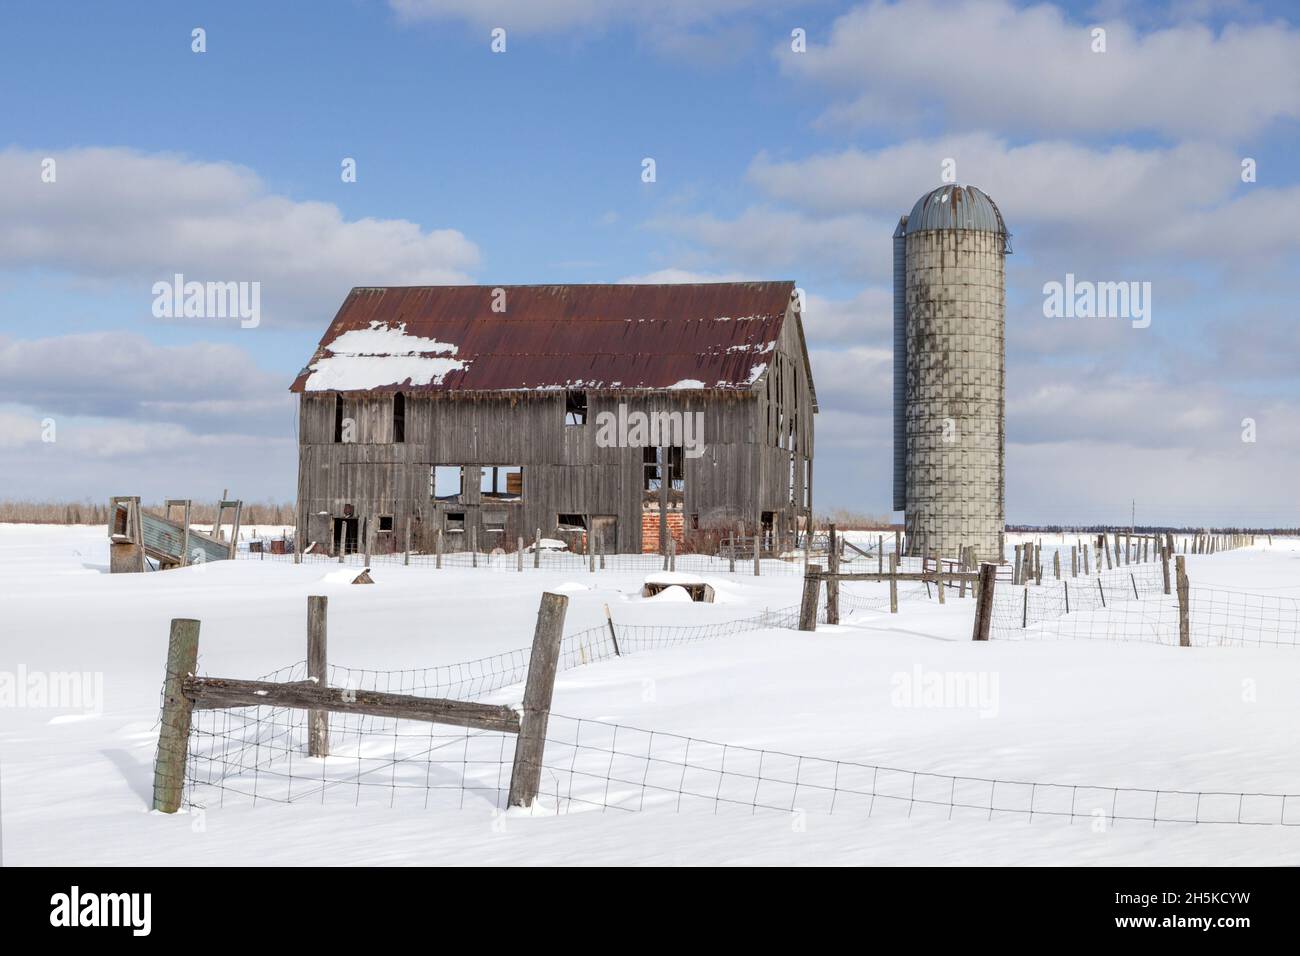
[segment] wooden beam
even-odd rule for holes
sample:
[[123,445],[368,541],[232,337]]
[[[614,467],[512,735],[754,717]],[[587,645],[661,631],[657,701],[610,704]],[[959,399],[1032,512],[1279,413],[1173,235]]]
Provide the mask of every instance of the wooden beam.
[[183,681],[183,694],[199,709],[257,706],[275,706],[447,724],[491,731],[519,732],[520,714],[506,706],[342,688],[320,687],[308,682],[281,683],[191,676]]

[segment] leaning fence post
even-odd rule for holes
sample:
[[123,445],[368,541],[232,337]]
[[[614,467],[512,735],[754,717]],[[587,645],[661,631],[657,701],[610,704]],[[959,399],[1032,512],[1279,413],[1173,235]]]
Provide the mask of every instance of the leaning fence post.
[[[315,681],[317,687],[328,686],[327,659],[327,596],[308,596],[307,621],[307,678]],[[328,757],[328,733],[329,721],[328,712],[324,710],[308,710],[308,755],[315,757]]]
[[1177,592],[1179,619],[1179,645],[1185,647],[1190,647],[1189,592],[1189,581],[1185,569],[1185,559],[1182,555],[1176,558]]
[[520,728],[516,743],[507,806],[530,807],[539,793],[546,735],[568,601],[567,596],[548,592],[542,595],[528,669],[520,718]]
[[810,564],[804,582],[799,619],[799,631],[815,631],[816,626],[817,608],[820,593],[821,575],[821,566],[816,564]]
[[611,639],[615,656],[621,656],[620,650],[611,613],[607,602],[604,607],[607,624]]
[[996,564],[981,564],[979,571],[977,599],[973,632],[973,641],[989,641],[997,568]]
[[153,792],[153,810],[174,814],[180,807],[182,799],[193,703],[183,695],[182,686],[184,678],[196,670],[200,621],[191,619],[172,619],[170,630],[158,748],[155,761]]
[[1102,607],[1105,608],[1106,606],[1101,576],[1099,571],[1099,575],[1097,579],[1097,585]]

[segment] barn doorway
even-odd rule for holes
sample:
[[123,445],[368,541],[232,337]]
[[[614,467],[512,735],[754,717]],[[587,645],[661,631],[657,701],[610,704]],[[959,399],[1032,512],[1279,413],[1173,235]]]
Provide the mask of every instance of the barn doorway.
[[354,554],[358,551],[359,530],[358,519],[354,517],[346,518],[335,517],[333,524],[333,536],[334,554]]
[[617,515],[592,515],[590,531],[592,546],[599,554],[610,554],[617,553]]

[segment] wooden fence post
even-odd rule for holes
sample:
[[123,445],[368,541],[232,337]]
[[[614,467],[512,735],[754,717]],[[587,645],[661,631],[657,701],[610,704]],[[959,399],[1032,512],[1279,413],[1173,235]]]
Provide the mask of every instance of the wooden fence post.
[[889,590],[890,596],[890,609],[891,613],[898,613],[898,597],[897,582],[898,552],[893,552],[890,557],[890,586]]
[[1171,588],[1169,558],[1169,551],[1163,544],[1160,549],[1160,553],[1162,565],[1163,589],[1163,593],[1168,596],[1171,592]]
[[[827,624],[839,624],[839,580],[833,577],[826,580],[827,603]],[[828,570],[832,575],[838,573],[840,569],[840,560],[836,528],[835,523],[830,523],[828,531],[829,550],[828,557]]]
[[1084,574],[1086,576],[1090,575],[1089,558],[1089,547],[1085,544],[1082,551]]
[[153,809],[166,813],[175,813],[181,807],[193,704],[182,692],[183,679],[196,670],[200,621],[191,619],[172,619],[170,629],[158,748],[155,761],[153,791]]
[[817,608],[820,594],[821,578],[821,566],[817,564],[810,564],[808,572],[805,576],[799,618],[799,631],[815,631],[816,626]]
[[1179,644],[1183,647],[1190,647],[1189,592],[1189,582],[1185,569],[1185,560],[1184,556],[1178,556],[1176,560],[1177,590],[1179,621]]
[[1014,545],[1014,552],[1013,577],[1013,585],[1020,585],[1022,554],[1022,545]]
[[994,593],[997,569],[996,565],[987,563],[980,565],[973,633],[973,641],[988,641],[990,633]]
[[[327,615],[328,597],[314,595],[308,597],[307,608],[307,677],[315,681],[317,687],[328,687],[327,646]],[[308,755],[314,757],[328,757],[329,725],[328,712],[323,710],[308,710]]]
[[[589,530],[586,540],[586,544],[588,555],[589,573],[594,573],[596,569],[596,549],[594,540]],[[668,554],[671,550],[672,538],[668,538],[668,549],[665,553],[665,565],[667,568],[668,560]]]
[[523,539],[520,534],[517,538],[517,571],[521,573],[524,569],[523,556]]
[[1078,546],[1076,545],[1071,546],[1071,578],[1077,578],[1078,574]]
[[1060,559],[1060,553],[1059,549],[1053,552],[1054,575],[1056,580],[1060,580],[1061,576]]
[[403,562],[404,566],[409,566],[410,551],[411,549],[411,517],[409,514],[406,519],[405,528],[404,557]]
[[531,807],[539,793],[546,735],[568,601],[567,596],[548,592],[542,595],[531,652],[520,719],[520,729],[516,742],[508,800],[508,807]]
[[1027,616],[1029,592],[1028,585],[1025,585],[1023,592],[1022,615],[1022,629],[1027,628]]
[[894,552],[897,556],[901,554],[901,532],[897,528],[894,532]]
[[615,656],[621,656],[621,654],[611,613],[607,602],[604,606],[605,614]]
[[878,535],[878,573],[883,574],[884,569],[883,546],[883,535]]
[[1063,582],[1064,596],[1065,614],[1070,614],[1069,597],[1069,591],[1068,589],[1069,581],[1067,580]]
[[942,605],[945,604],[945,592],[943,568],[943,560],[938,551],[933,556],[935,566],[938,603]]
[[[735,573],[735,533],[729,530],[728,537],[729,572]],[[807,569],[807,551],[805,548],[805,574]]]
[[533,566],[535,569],[540,568],[540,557],[541,549],[540,545],[541,537],[541,531],[539,527],[535,532],[535,536],[533,560]]
[[436,569],[442,569],[443,543],[443,530],[438,528],[436,536],[435,563]]
[[471,524],[469,529],[469,533],[471,556],[472,566],[477,568],[478,564],[477,529],[476,518],[475,523]]

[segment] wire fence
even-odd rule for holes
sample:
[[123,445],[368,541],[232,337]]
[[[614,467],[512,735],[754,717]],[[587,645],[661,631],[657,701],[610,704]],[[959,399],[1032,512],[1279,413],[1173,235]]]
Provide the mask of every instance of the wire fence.
[[[1176,594],[1164,594],[1163,575],[1158,567],[1139,571],[1107,572],[1091,579],[1069,580],[1049,585],[1005,588],[996,591],[990,637],[1005,640],[1086,640],[1139,641],[1175,645],[1180,643],[1179,609]],[[1214,587],[1190,586],[1188,603],[1189,641],[1192,646],[1300,646],[1300,599]]]

